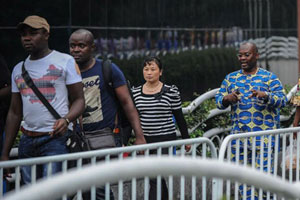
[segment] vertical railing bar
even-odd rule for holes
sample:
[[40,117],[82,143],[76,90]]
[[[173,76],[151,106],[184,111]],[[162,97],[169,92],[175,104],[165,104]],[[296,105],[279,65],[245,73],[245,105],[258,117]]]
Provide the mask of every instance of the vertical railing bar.
[[[203,176],[202,179],[202,199],[206,199],[206,190],[207,184],[206,177]],[[204,142],[202,145],[202,156],[205,160],[207,152],[206,151],[206,145]]]
[[[244,161],[243,165],[246,166],[248,161],[248,138],[244,138],[243,145],[244,143]],[[245,200],[246,198],[247,188],[246,184],[243,184],[243,199]]]
[[[106,183],[105,184],[105,200],[110,200],[110,183],[108,182]],[[105,156],[105,163],[109,163],[110,161],[110,154],[109,154]]]
[[[260,158],[260,172],[263,172],[264,164],[264,140],[265,136],[264,135],[260,137],[260,156],[259,154]],[[262,199],[263,192],[261,188],[259,188],[259,198]]]
[[3,182],[7,180],[4,179],[4,169],[2,168],[0,168],[0,178],[1,182],[0,185],[0,196],[3,197],[4,192],[4,188],[3,190],[4,186]]
[[[251,168],[254,169],[255,167],[255,160],[256,144],[256,137],[253,137],[252,142],[252,152],[250,153],[252,153],[251,157],[252,155],[252,159]],[[251,189],[251,200],[254,200],[254,187],[252,184]]]
[[[194,176],[192,176],[192,200],[196,200],[196,177]],[[192,159],[196,159],[196,144],[193,144],[192,147]]]
[[[82,158],[78,158],[80,159],[77,159],[77,169],[81,169],[82,167]],[[77,200],[81,200],[82,192],[82,190],[78,190],[77,193]]]
[[[118,183],[118,196],[119,196],[118,200],[123,200],[123,180],[119,180]],[[119,160],[123,160],[123,152],[121,152],[120,154],[119,152],[118,159]]]
[[[171,200],[173,199],[173,176],[169,176],[168,179],[169,186],[168,195],[169,196],[168,199]],[[173,149],[175,148],[174,146],[170,146],[168,149],[168,155],[169,157],[173,157]],[[176,152],[176,149],[175,150]]]
[[[157,200],[160,200],[161,198],[161,191],[162,193],[161,188],[162,182],[161,177],[162,179],[161,175],[158,175],[157,178],[156,183],[157,181],[157,195],[156,193],[157,197]],[[157,157],[161,157],[162,153],[162,147],[159,147],[157,151]]]
[[299,181],[299,163],[300,151],[300,147],[299,149],[300,145],[300,137],[299,139],[300,135],[299,137],[299,132],[295,133],[297,134],[297,141],[296,139],[297,145],[297,152],[296,157],[297,155],[296,162],[296,181]]
[[36,171],[37,167],[35,163],[34,165],[31,166],[31,183],[34,184],[36,183],[37,176],[36,175]]
[[[97,186],[93,185],[92,184],[90,192],[91,198],[91,200],[96,200],[96,187]],[[96,164],[96,160],[97,160],[96,156],[92,156],[90,159],[90,161],[91,165],[95,165]]]
[[[268,143],[267,152],[268,156],[267,161],[267,173],[270,174],[271,174],[271,166],[272,156],[273,152],[271,148],[272,148],[272,140],[273,136],[271,135],[269,135],[268,138]],[[270,193],[271,192],[267,191],[267,199],[269,200],[270,198]]]
[[[179,199],[184,200],[185,194],[185,177],[182,175],[180,179],[181,183],[180,191],[181,197],[181,198]],[[181,157],[184,158],[185,156],[185,145],[181,145],[181,150],[180,148],[181,152]]]
[[[240,139],[238,139],[240,138],[236,139],[236,153],[235,157],[236,161],[235,159],[235,164],[239,164],[240,158]],[[238,195],[239,183],[237,182],[235,182],[235,185],[234,196],[236,200],[238,199]]]
[[52,172],[52,162],[49,162],[47,165],[47,178],[49,178],[51,176]]
[[[136,200],[137,196],[136,198],[137,186],[137,182],[136,177],[133,177],[131,182],[132,184],[131,190],[131,194],[132,200]],[[137,151],[133,151],[131,154],[132,158],[136,158],[137,156]]]
[[294,154],[293,150],[294,146],[292,145],[294,145],[293,140],[293,134],[291,133],[289,133],[289,138],[290,146],[289,144],[290,148],[290,155],[289,155],[290,157],[289,162],[290,160],[289,167],[289,182],[292,183],[293,173],[293,154]]
[[21,176],[20,173],[20,166],[17,166],[15,169],[15,177],[16,175],[15,182],[15,191],[19,191],[20,189]]
[[[146,176],[144,180],[144,198],[145,200],[149,200],[149,177]],[[146,149],[145,156],[145,157],[149,157],[149,149]]]
[[[231,191],[230,193],[231,185],[231,181],[228,179],[226,182],[226,198],[229,199],[230,199],[230,195]],[[231,140],[229,147],[228,145],[227,156],[227,161],[230,162],[231,160],[231,150],[232,142]],[[222,190],[223,192],[223,187]]]
[[278,166],[278,159],[279,143],[279,139],[280,135],[279,134],[275,136],[275,147],[274,162],[274,176],[277,176]]
[[286,166],[285,168],[286,164],[286,134],[283,134],[282,139],[282,144],[283,142],[282,149],[282,180],[285,180],[285,170]]
[[[68,160],[63,160],[62,163],[62,172],[63,174],[67,173],[68,165]],[[63,200],[67,200],[67,194],[63,194],[62,199]]]

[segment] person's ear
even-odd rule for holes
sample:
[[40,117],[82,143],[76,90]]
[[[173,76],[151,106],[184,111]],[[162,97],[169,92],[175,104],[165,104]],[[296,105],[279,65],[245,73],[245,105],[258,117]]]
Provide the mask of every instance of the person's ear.
[[94,42],[93,42],[91,46],[92,53],[93,52],[97,51],[96,50],[96,46]]
[[162,76],[163,70],[160,70],[160,76]]
[[48,41],[50,35],[49,32],[47,32],[46,30],[44,31],[45,39]]

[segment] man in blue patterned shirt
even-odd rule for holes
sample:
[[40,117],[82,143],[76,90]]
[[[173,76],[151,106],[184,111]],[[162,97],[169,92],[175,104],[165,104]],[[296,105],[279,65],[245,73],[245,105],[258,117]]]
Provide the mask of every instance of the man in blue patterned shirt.
[[[231,105],[231,113],[232,127],[231,134],[236,134],[255,131],[270,130],[279,128],[280,122],[279,115],[280,117],[279,109],[285,106],[287,99],[282,84],[275,74],[264,69],[258,67],[257,62],[259,55],[256,45],[248,42],[241,44],[238,54],[238,58],[241,65],[241,70],[236,71],[227,75],[223,81],[221,86],[215,97],[217,106],[220,109],[224,109]],[[267,171],[267,163],[268,153],[271,154],[271,160],[274,153],[267,151],[268,143],[268,138],[264,137],[263,161],[262,161],[264,171]],[[256,145],[255,160],[255,164],[256,168],[260,168],[261,164],[260,155],[260,136],[257,135],[255,145]],[[251,138],[246,142],[248,143],[247,156],[248,163],[252,163],[251,149],[253,138]],[[240,140],[240,148],[239,161],[243,162],[244,155],[243,140]],[[232,141],[232,160],[236,161],[236,141]],[[248,199],[251,193],[247,190],[247,199]],[[274,146],[274,138],[272,138],[272,146]]]

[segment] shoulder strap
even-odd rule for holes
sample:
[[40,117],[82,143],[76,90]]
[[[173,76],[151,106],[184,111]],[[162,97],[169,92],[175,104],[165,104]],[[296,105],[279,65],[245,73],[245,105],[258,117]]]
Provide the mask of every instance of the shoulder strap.
[[35,94],[47,108],[52,115],[57,119],[60,119],[61,117],[57,112],[51,105],[44,96],[39,90],[34,83],[29,74],[26,70],[24,65],[25,61],[24,61],[22,65],[22,76],[24,80],[27,85],[27,86],[31,88]]
[[113,85],[112,76],[111,61],[108,59],[104,60],[103,59],[102,66],[102,71],[105,85],[111,87],[112,89]]

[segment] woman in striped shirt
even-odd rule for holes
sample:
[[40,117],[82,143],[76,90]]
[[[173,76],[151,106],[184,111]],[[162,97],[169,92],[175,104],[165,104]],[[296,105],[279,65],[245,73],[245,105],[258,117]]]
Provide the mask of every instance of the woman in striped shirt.
[[[157,57],[147,57],[143,64],[143,75],[146,82],[142,85],[132,89],[133,97],[135,104],[140,116],[141,124],[145,138],[148,143],[161,142],[165,141],[176,140],[176,129],[173,117],[174,116],[182,136],[182,138],[189,138],[187,127],[182,111],[180,94],[177,87],[174,85],[170,86],[163,83],[159,80],[163,72],[161,60]],[[156,179],[152,179],[150,182],[150,189],[149,196],[150,200],[156,199]],[[165,180],[162,178],[162,199],[168,199],[168,192]],[[162,150],[163,155],[168,153],[168,148]],[[185,145],[186,151],[189,151],[191,147],[190,145]]]

